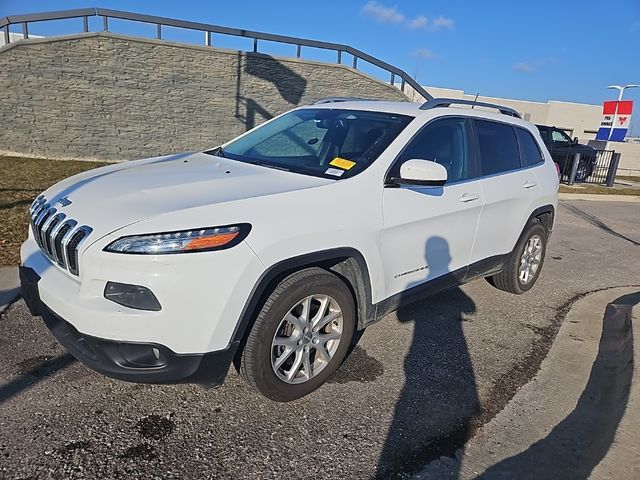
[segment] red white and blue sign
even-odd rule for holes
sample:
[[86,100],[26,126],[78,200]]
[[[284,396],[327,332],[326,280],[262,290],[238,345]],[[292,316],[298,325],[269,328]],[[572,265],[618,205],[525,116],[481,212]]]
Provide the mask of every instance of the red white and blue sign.
[[623,142],[629,128],[633,106],[633,101],[605,101],[603,107],[603,112],[604,116],[596,136],[596,140],[612,141]]

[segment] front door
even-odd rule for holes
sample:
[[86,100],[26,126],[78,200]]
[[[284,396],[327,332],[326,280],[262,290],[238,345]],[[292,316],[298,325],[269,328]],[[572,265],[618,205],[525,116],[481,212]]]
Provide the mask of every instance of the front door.
[[399,177],[400,164],[411,159],[422,159],[434,161],[445,166],[448,173],[448,180],[444,187],[419,187],[406,185],[398,187],[385,187],[383,194],[382,266],[379,299],[385,299],[432,280],[446,276],[460,279],[464,277],[473,245],[478,221],[483,203],[480,186],[476,179],[476,169],[473,151],[469,148],[470,120],[456,117],[447,117],[430,122],[415,136],[396,160],[389,175]]

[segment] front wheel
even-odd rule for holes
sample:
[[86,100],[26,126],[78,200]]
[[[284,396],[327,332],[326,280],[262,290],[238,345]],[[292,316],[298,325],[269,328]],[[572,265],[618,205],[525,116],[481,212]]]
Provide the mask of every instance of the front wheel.
[[575,177],[574,181],[580,183],[585,182],[590,175],[591,173],[588,166],[586,165],[579,165],[576,171]]
[[282,281],[267,298],[248,337],[241,356],[240,372],[249,384],[265,396],[276,401],[291,401],[306,395],[319,387],[333,375],[344,359],[349,349],[356,322],[354,301],[351,292],[341,280],[331,273],[319,268],[311,268],[293,274]]
[[545,257],[548,234],[543,225],[537,219],[528,224],[513,250],[508,256],[502,271],[487,279],[493,286],[499,289],[510,293],[521,294],[531,289],[539,277]]

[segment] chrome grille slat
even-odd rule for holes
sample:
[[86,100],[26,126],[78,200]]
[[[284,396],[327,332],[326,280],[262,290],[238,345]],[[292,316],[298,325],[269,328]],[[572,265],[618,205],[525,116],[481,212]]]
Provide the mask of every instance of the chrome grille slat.
[[[69,271],[77,276],[79,272],[78,261],[78,251],[80,246],[86,239],[93,229],[87,226],[81,226],[76,229],[71,237],[71,239],[68,243],[66,249],[69,260],[67,264]],[[80,238],[78,234],[82,234]],[[73,240],[77,238],[79,240]]]
[[33,216],[35,210],[42,205],[45,201],[43,195],[40,195],[33,203],[30,207],[29,211],[30,217]]
[[67,269],[69,264],[68,251],[67,247],[70,240],[76,230],[75,225],[67,232],[61,240],[61,245],[63,256],[64,268]]
[[47,242],[47,230],[53,221],[57,210],[53,207],[48,210],[44,220],[43,219],[42,225],[40,229],[40,235],[42,247],[41,247],[46,253],[50,253],[48,249]]
[[45,249],[49,254],[55,258],[54,251],[54,238],[53,231],[61,224],[63,219],[65,218],[65,214],[61,213],[57,213],[51,217],[50,221],[47,222],[47,225],[43,226],[44,237],[45,241],[44,240]]
[[62,260],[59,258],[58,253],[56,247],[56,242],[55,240],[62,228],[69,223],[69,221],[65,221],[66,215],[60,213],[61,217],[58,223],[50,233],[51,244],[51,248],[54,260],[61,266],[63,266]]
[[62,268],[75,275],[79,275],[79,248],[85,241],[92,231],[91,227],[84,225],[79,225],[75,219],[68,219],[66,215],[55,208],[41,194],[32,204],[29,209],[31,227],[34,239],[43,253]]
[[34,220],[34,225],[39,226],[50,207],[49,203],[44,203],[41,208],[37,209]]
[[32,228],[35,240],[40,248],[42,248],[41,243],[41,238],[40,234],[39,225],[42,221],[46,213],[49,208],[49,204],[45,202],[41,206],[36,209],[32,218]]

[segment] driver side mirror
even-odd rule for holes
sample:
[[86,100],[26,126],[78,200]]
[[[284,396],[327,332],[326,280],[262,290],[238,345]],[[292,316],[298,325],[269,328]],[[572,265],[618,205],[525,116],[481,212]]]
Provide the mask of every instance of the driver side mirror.
[[575,145],[579,144],[579,140],[577,136],[575,138],[574,136],[573,143]]
[[445,185],[448,175],[445,167],[433,161],[421,159],[412,159],[404,162],[400,168],[400,177],[391,177],[392,183],[398,186],[401,185],[427,186],[437,187]]

